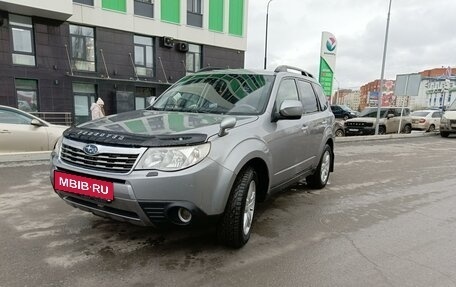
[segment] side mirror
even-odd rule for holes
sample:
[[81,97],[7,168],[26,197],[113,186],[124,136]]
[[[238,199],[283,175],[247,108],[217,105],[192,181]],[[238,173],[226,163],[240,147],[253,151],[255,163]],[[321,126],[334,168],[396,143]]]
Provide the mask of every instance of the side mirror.
[[388,114],[387,116],[387,120],[388,119],[395,117],[395,115],[393,114]]
[[34,126],[39,127],[44,126],[44,124],[40,121],[36,119],[32,119],[31,123],[30,124]]
[[281,120],[282,119],[300,119],[303,113],[303,107],[301,102],[297,100],[284,100],[281,105],[280,108],[279,112]]
[[226,117],[228,118],[224,118],[220,124],[220,129],[218,134],[221,138],[229,133],[225,130],[232,128],[236,125],[237,121],[235,117]]

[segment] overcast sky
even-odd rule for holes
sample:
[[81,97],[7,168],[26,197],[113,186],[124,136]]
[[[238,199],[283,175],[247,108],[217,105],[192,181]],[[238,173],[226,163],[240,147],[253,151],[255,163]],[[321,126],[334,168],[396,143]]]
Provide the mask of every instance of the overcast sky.
[[[300,67],[312,73],[318,78],[321,37],[322,31],[328,31],[335,35],[338,47],[335,74],[341,88],[357,88],[366,83],[380,78],[389,0],[272,0],[269,9],[268,52],[267,61],[269,70],[279,65],[284,64]],[[397,74],[412,73],[427,69],[448,66],[456,67],[456,0],[392,0],[391,14],[385,70],[385,79],[395,79]],[[246,61],[245,68],[263,69],[264,61],[264,49],[266,9],[268,0],[249,0]],[[334,80],[334,90],[338,83]]]

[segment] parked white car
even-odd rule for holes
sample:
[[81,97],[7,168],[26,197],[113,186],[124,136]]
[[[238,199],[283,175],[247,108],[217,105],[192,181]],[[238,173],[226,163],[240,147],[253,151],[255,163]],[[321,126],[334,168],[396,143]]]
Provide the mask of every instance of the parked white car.
[[455,134],[456,132],[456,101],[453,101],[453,102],[445,111],[441,119],[440,124],[440,135],[443,137],[447,137],[451,134]]
[[416,110],[418,111],[414,111],[411,115],[412,121],[412,129],[415,130],[423,130],[428,132],[432,132],[439,128],[440,124],[440,120],[442,116],[442,112],[437,110]]

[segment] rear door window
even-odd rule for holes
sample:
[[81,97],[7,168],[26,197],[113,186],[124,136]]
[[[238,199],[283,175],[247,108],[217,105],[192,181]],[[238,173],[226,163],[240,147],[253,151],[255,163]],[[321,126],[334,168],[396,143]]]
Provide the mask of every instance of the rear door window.
[[308,82],[300,80],[297,81],[301,97],[301,101],[303,105],[303,109],[304,113],[311,113],[316,112],[319,110],[317,100],[317,98],[311,85],[309,82]]

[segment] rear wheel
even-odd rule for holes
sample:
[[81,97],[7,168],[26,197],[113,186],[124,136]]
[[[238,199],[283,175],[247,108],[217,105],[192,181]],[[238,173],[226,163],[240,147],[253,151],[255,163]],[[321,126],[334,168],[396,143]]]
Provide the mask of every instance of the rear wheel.
[[445,137],[445,138],[449,136],[449,132],[445,132],[441,131],[440,133],[441,137]]
[[319,189],[325,187],[328,181],[329,177],[330,169],[333,157],[333,153],[331,147],[327,144],[326,144],[322,155],[319,163],[315,172],[311,175],[306,178],[307,185],[312,188]]
[[428,132],[434,132],[435,130],[435,125],[433,124],[431,124],[428,129]]
[[378,133],[379,135],[383,135],[386,134],[386,131],[384,126],[379,126]]
[[240,172],[235,181],[223,215],[217,227],[217,236],[219,241],[228,246],[236,248],[240,248],[246,244],[250,238],[251,230],[255,208],[256,196],[256,191],[258,184],[258,178],[255,170],[251,167],[247,167]]
[[412,131],[411,126],[412,125],[405,125],[404,128],[403,132],[408,134],[411,133],[411,129]]

